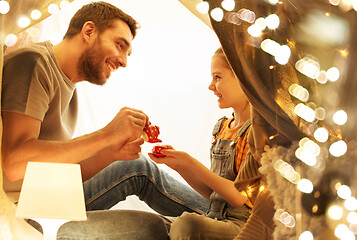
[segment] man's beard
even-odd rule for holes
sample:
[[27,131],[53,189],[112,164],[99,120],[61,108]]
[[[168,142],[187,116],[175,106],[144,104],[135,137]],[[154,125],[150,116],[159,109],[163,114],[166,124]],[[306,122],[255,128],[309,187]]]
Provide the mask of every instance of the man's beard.
[[99,38],[93,44],[93,45],[85,49],[80,58],[77,64],[77,70],[80,78],[94,84],[99,85],[104,85],[107,79],[104,74],[103,64],[100,59],[103,59],[102,54]]

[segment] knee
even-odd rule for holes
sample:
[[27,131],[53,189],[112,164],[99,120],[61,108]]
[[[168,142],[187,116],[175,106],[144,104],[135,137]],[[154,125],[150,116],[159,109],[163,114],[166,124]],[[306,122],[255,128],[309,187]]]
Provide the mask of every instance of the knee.
[[200,234],[201,236],[202,231],[204,231],[202,222],[203,223],[205,219],[205,216],[194,213],[190,213],[186,212],[179,217],[171,224],[170,233],[170,239],[173,240],[195,239],[200,239]]

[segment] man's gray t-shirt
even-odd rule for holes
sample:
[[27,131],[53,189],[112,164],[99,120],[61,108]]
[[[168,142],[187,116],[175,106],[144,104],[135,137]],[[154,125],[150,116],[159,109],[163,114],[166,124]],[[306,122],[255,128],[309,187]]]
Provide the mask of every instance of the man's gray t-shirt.
[[[75,88],[75,84],[62,72],[57,63],[51,43],[47,41],[26,47],[17,49],[5,55],[4,59],[1,106],[2,111],[10,111],[24,114],[34,118],[38,119],[42,122],[39,137],[40,140],[48,140],[57,141],[70,140],[73,135],[77,121],[78,107],[77,93]],[[4,188],[6,192],[16,192],[20,190],[21,185],[17,184],[11,184],[4,178]]]

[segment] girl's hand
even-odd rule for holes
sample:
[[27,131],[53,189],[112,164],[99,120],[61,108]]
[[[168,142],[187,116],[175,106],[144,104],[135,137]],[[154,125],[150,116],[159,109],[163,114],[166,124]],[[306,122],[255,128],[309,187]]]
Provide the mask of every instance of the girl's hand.
[[161,145],[166,148],[168,149],[162,149],[160,153],[167,156],[163,157],[157,157],[152,153],[148,153],[149,157],[155,162],[159,164],[165,164],[177,172],[180,168],[184,168],[189,162],[189,161],[192,157],[188,154],[185,152],[180,151],[176,151],[172,146],[168,145]]

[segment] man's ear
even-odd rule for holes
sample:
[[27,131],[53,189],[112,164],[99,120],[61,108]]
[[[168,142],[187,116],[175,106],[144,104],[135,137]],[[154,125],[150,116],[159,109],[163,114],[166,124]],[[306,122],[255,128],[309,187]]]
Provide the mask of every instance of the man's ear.
[[96,28],[95,23],[91,21],[86,21],[88,22],[85,22],[82,28],[81,33],[82,36],[84,41],[87,42],[89,42],[91,37],[92,37],[96,30]]

